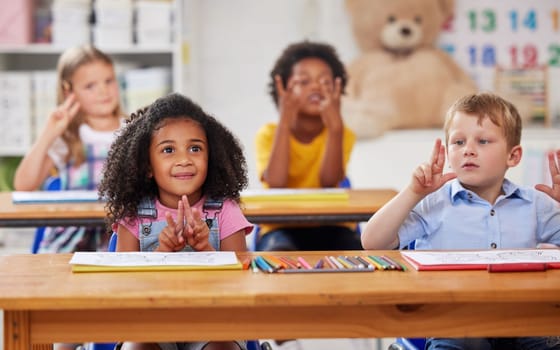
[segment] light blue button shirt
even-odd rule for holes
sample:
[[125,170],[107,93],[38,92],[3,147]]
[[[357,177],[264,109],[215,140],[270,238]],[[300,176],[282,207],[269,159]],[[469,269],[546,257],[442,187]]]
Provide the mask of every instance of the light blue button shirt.
[[473,192],[464,188],[457,179],[447,183],[437,191],[425,197],[410,213],[398,232],[401,250],[414,240],[416,249],[430,250],[495,249],[535,248],[538,243],[549,243],[560,245],[560,207],[557,202],[542,192],[529,188],[521,188],[506,179],[503,185],[504,194],[499,196],[493,205]]

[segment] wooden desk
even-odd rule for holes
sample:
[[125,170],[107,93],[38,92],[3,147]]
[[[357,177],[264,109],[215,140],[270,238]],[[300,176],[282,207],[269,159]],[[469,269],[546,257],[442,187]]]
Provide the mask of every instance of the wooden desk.
[[[0,256],[0,309],[4,309],[4,348],[12,350],[43,349],[47,343],[62,342],[131,340],[138,341],[264,339],[424,336],[517,336],[558,335],[560,320],[560,270],[550,270],[545,272],[491,273],[484,271],[439,272],[393,271],[378,271],[371,273],[305,274],[266,274],[247,271],[220,271],[72,273],[68,262],[71,256],[67,254]],[[299,252],[312,263],[327,252]],[[398,251],[369,253],[388,254],[402,261]]]
[[[365,221],[398,192],[393,190],[377,189],[349,190],[350,197],[348,202],[329,202],[306,201],[288,202],[251,202],[241,204],[247,219],[253,223],[287,223],[318,222]],[[12,204],[11,192],[0,192],[0,227],[68,226],[75,225],[81,226],[104,225],[105,212],[103,203],[19,204]]]

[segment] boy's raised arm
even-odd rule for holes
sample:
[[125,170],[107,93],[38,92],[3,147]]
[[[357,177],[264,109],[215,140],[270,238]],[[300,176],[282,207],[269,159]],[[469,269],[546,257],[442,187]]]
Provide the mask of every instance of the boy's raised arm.
[[445,149],[440,139],[436,139],[430,162],[422,163],[414,172],[412,178],[411,183],[371,217],[367,224],[361,237],[362,241],[362,245],[364,249],[393,249],[399,246],[398,235],[398,230],[413,208],[427,195],[435,191],[448,181],[456,177],[456,173],[449,173],[443,174],[445,159]]

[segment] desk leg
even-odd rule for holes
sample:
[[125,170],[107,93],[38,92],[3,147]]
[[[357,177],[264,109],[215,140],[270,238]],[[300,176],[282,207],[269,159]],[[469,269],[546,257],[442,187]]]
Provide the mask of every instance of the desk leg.
[[20,311],[4,310],[4,349],[22,350],[31,348],[30,337],[30,331],[29,312],[25,311]]

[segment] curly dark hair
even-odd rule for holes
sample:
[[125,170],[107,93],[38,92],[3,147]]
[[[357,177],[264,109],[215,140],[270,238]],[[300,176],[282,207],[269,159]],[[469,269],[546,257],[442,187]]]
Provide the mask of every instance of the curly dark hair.
[[159,128],[164,121],[171,119],[188,119],[196,121],[206,133],[209,149],[207,177],[202,187],[202,194],[212,198],[232,199],[239,203],[240,191],[248,186],[247,166],[242,147],[236,137],[216,119],[204,112],[202,108],[185,96],[174,93],[158,99],[150,105],[139,110],[131,115],[125,126],[110,148],[103,172],[103,178],[99,187],[99,195],[107,200],[106,209],[108,213],[107,221],[109,225],[124,218],[137,216],[137,209],[141,199],[148,196],[153,198],[158,195],[158,187],[153,178],[148,176],[150,168],[149,159],[149,149],[153,132]]
[[339,58],[335,48],[331,45],[324,43],[318,43],[305,40],[305,41],[294,43],[285,48],[281,55],[277,60],[273,68],[270,73],[270,81],[268,85],[269,93],[273,100],[276,106],[278,106],[278,94],[275,83],[275,76],[280,75],[284,87],[286,87],[289,79],[292,73],[293,66],[303,59],[310,58],[317,58],[323,60],[331,69],[334,78],[341,78],[341,93],[344,93],[347,80],[347,74],[344,65]]

